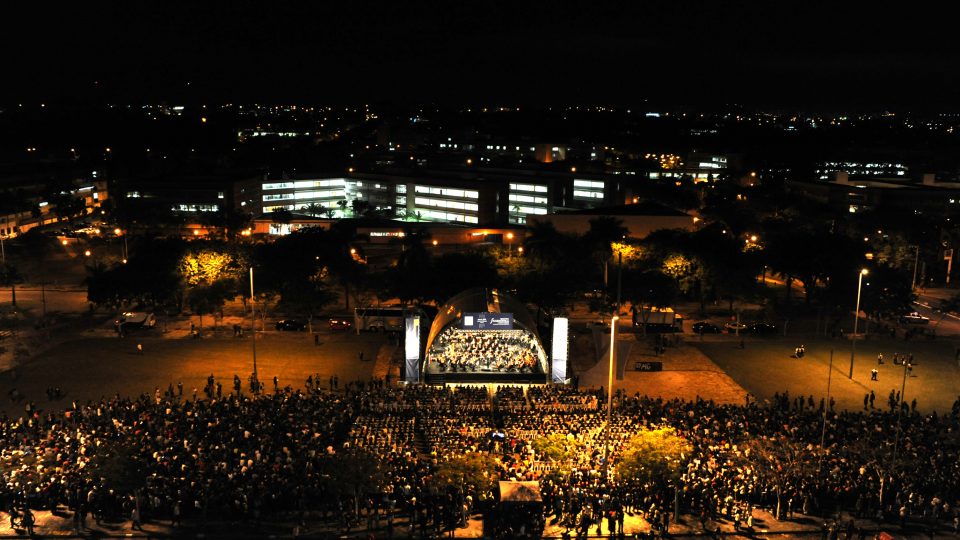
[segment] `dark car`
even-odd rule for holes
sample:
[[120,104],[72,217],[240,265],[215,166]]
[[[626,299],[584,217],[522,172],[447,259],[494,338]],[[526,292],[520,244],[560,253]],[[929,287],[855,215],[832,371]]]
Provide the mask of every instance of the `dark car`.
[[277,322],[275,326],[276,330],[283,331],[306,331],[306,324],[300,321],[288,319],[284,319]]
[[722,333],[722,329],[718,326],[708,322],[701,321],[693,324],[692,327],[693,332],[697,334],[717,334]]
[[345,317],[334,317],[329,320],[329,327],[331,331],[347,331],[351,329],[353,324],[351,320]]
[[753,323],[748,326],[744,331],[746,333],[762,335],[774,335],[777,331],[777,326],[765,323]]

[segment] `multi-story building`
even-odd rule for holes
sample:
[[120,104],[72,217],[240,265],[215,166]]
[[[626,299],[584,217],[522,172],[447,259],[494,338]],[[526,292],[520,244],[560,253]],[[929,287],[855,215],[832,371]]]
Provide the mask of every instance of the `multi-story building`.
[[960,209],[960,183],[937,181],[935,174],[924,174],[918,178],[906,177],[885,178],[872,176],[856,178],[851,178],[847,173],[834,171],[829,175],[830,181],[812,180],[807,181],[791,180],[785,184],[790,193],[826,204],[838,211],[854,213],[870,210],[889,211],[894,215],[915,214],[948,215]]
[[373,173],[352,172],[347,175],[322,175],[275,179],[267,178],[260,183],[259,213],[269,213],[280,209],[331,217],[351,217],[369,215],[414,221],[445,222],[495,226],[525,224],[528,215],[545,215],[560,209],[581,209],[625,203],[629,190],[626,185],[635,179],[611,175],[581,175],[525,169],[494,169],[472,168],[445,170],[402,170]]

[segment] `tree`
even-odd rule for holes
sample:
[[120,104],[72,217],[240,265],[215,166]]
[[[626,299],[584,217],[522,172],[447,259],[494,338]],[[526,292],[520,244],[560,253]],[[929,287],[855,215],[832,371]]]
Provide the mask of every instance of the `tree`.
[[215,313],[221,311],[227,299],[232,298],[234,294],[234,288],[232,280],[221,280],[209,285],[198,285],[191,290],[188,299],[188,305],[193,313],[197,314],[200,318],[200,328],[203,329],[203,315]]
[[431,297],[440,304],[456,294],[466,289],[474,287],[495,287],[499,281],[496,267],[494,261],[487,255],[475,252],[469,253],[449,253],[441,255],[433,260],[434,276],[434,285]]
[[439,464],[430,480],[430,484],[439,489],[453,488],[462,491],[470,487],[480,492],[491,491],[497,482],[496,461],[491,455],[479,452],[469,452],[460,456],[450,459]]
[[308,215],[316,217],[326,214],[328,210],[326,207],[318,203],[315,202],[308,205],[301,209],[302,212]]
[[349,497],[353,500],[355,513],[359,516],[359,499],[362,494],[380,492],[391,471],[383,466],[384,461],[364,452],[355,450],[339,452],[331,456],[325,456],[320,463],[321,476],[328,480],[327,489],[334,494],[336,498]]
[[682,469],[692,450],[692,445],[677,434],[673,427],[662,427],[655,429],[645,429],[633,436],[625,446],[620,460],[616,467],[617,474],[627,482],[636,485],[650,484],[663,487],[674,486],[679,479]]
[[13,307],[17,307],[16,296],[16,283],[22,283],[24,279],[18,268],[10,263],[0,266],[0,284],[11,287],[11,302]]
[[145,473],[146,467],[143,461],[138,447],[130,442],[133,439],[123,438],[113,441],[102,439],[98,440],[99,445],[89,445],[94,453],[90,460],[89,466],[84,470],[91,482],[108,490],[112,490],[122,497],[132,495],[138,490],[145,486],[147,477]]
[[623,240],[629,232],[620,219],[607,216],[602,216],[589,220],[589,230],[584,234],[583,239],[586,248],[603,274],[605,288],[608,284],[607,266],[612,254],[612,244]]
[[775,487],[777,498],[776,518],[780,519],[782,515],[781,508],[784,495],[792,479],[812,474],[816,461],[816,448],[797,441],[783,434],[770,436],[758,436],[745,440],[741,446],[742,452],[739,457],[741,464],[749,469]]
[[674,279],[659,270],[648,270],[630,269],[625,273],[623,281],[624,297],[633,304],[633,323],[637,323],[637,315],[641,318],[644,335],[646,331],[646,324],[653,308],[663,308],[671,306],[675,301],[678,294],[678,290]]
[[237,277],[231,274],[237,274],[240,270],[233,255],[227,251],[208,248],[191,249],[182,256],[179,264],[179,268],[185,282],[192,287],[201,284],[209,284],[228,277]]
[[564,250],[564,244],[570,242],[570,238],[556,230],[552,223],[539,221],[534,223],[524,241],[524,247],[529,257],[533,258],[538,264],[538,268],[542,271],[544,267],[560,263]]
[[288,224],[292,221],[293,217],[292,213],[288,209],[284,208],[276,208],[271,214],[271,219],[274,223],[281,224]]
[[544,458],[555,463],[560,474],[565,474],[571,471],[580,460],[584,453],[585,443],[578,438],[557,433],[553,433],[544,437],[540,437],[532,441],[532,447],[540,459]]
[[400,240],[402,247],[402,251],[396,262],[389,272],[392,288],[392,293],[403,302],[420,301],[430,297],[433,289],[433,268],[431,258],[425,247],[425,243],[429,238],[429,234],[424,230],[407,229]]

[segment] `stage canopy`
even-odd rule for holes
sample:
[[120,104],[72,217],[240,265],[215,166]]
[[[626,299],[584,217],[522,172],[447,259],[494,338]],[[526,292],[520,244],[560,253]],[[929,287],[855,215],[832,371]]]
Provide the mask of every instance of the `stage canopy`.
[[508,294],[496,289],[473,288],[462,292],[449,299],[439,310],[430,328],[422,372],[426,382],[519,382],[544,383],[548,372],[547,358],[534,319],[524,305]]

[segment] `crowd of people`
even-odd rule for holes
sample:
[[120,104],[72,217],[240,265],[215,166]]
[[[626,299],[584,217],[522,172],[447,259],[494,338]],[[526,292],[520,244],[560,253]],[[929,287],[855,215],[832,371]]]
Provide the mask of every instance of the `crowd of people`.
[[[278,387],[257,396],[218,388],[191,400],[181,390],[71,404],[63,412],[33,410],[22,418],[0,418],[0,505],[14,518],[22,518],[30,508],[57,510],[82,530],[88,520],[169,520],[175,527],[185,520],[199,524],[210,520],[259,524],[264,518],[301,523],[338,518],[345,529],[363,525],[392,533],[396,517],[425,533],[462,525],[470,513],[496,503],[495,488],[467,484],[451,490],[431,485],[431,477],[447,461],[476,452],[491,456],[497,480],[539,480],[543,498],[542,521],[561,524],[581,535],[593,530],[622,531],[625,514],[640,514],[656,529],[669,528],[675,507],[711,526],[722,520],[749,529],[756,507],[788,519],[794,512],[829,517],[845,511],[850,516],[942,527],[957,525],[960,493],[960,399],[950,414],[924,416],[911,409],[837,411],[822,401],[778,393],[770,404],[722,405],[708,401],[665,400],[615,394],[612,421],[607,424],[604,391],[555,386],[449,387],[387,385],[381,380],[322,385],[317,378],[302,391]],[[632,436],[643,429],[665,426],[673,428],[691,447],[677,478],[638,483],[612,474]],[[560,463],[537,453],[537,439],[557,434],[578,450],[570,462]]]
[[543,373],[544,354],[536,338],[530,333],[521,329],[505,330],[467,330],[456,328],[446,328],[434,340],[427,354],[428,366],[434,366],[440,372],[490,372]]

